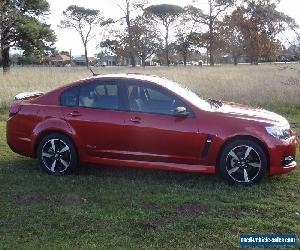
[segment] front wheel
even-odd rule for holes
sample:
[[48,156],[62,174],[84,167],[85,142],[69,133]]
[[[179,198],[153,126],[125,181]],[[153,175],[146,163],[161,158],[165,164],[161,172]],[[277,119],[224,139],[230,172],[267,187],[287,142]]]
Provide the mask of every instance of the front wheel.
[[219,171],[222,177],[232,183],[242,184],[246,185],[250,185],[259,182],[266,173],[268,163],[266,154],[261,146],[255,142],[250,140],[237,140],[227,145],[226,145],[221,154],[219,164]]
[[51,175],[60,176],[64,175],[69,172],[76,167],[77,163],[77,152],[74,145],[71,140],[67,137],[61,134],[53,133],[43,138],[39,144],[38,148],[37,153],[38,158],[41,169]]

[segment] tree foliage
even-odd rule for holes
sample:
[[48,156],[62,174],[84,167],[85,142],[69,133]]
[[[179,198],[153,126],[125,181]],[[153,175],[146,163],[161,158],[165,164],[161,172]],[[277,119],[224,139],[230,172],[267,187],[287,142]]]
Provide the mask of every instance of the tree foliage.
[[9,71],[10,65],[9,52],[11,47],[16,47],[26,51],[24,53],[31,54],[33,53],[41,55],[52,47],[56,39],[56,37],[53,30],[47,24],[40,20],[40,18],[46,15],[49,10],[49,3],[45,0],[1,0],[0,5],[0,29],[1,51],[3,68],[4,72]]
[[133,42],[135,51],[138,56],[141,60],[142,62],[142,66],[145,66],[145,61],[149,58],[161,48],[162,41],[160,38],[158,33],[153,24],[151,24],[145,15],[137,17],[133,22],[132,29]]
[[120,19],[123,20],[124,18],[126,25],[126,31],[127,35],[126,36],[127,38],[125,42],[129,43],[128,44],[129,53],[131,64],[134,68],[136,66],[136,62],[135,58],[136,54],[135,52],[134,41],[133,42],[134,37],[132,23],[133,18],[132,16],[133,12],[137,12],[137,10],[139,10],[143,11],[144,6],[149,2],[146,0],[115,0],[117,1],[117,5],[121,10],[122,11],[124,16]]
[[183,12],[183,8],[179,6],[175,5],[165,4],[162,4],[158,5],[152,5],[146,8],[146,12],[152,14],[162,21],[163,25],[168,26],[172,24]]
[[278,54],[281,49],[281,43],[278,38],[278,35],[289,28],[295,28],[296,24],[293,19],[276,9],[276,1],[266,0],[254,0],[250,1],[245,1],[232,12],[231,17],[231,29],[237,29],[243,37],[239,42],[239,46],[244,48],[244,51],[252,64],[257,64],[260,57],[262,57],[270,61],[274,60],[278,55]]
[[106,20],[103,15],[99,10],[90,9],[74,5],[70,5],[63,13],[64,18],[65,19],[61,20],[60,27],[67,29],[75,29],[79,34],[84,47],[86,62],[87,67],[89,63],[88,56],[88,47],[87,49],[88,44],[95,36],[94,31],[95,29],[108,24],[112,22],[110,19]]
[[234,15],[229,15],[225,17],[222,23],[219,28],[220,34],[222,38],[223,44],[223,51],[231,55],[234,61],[234,64],[237,65],[240,57],[245,53],[245,49],[244,36],[239,26],[240,22],[240,17],[237,16],[233,14]]
[[118,36],[113,39],[109,39],[109,38],[99,43],[98,48],[100,48],[105,51],[104,52],[103,55],[112,54],[116,56],[116,60],[118,65],[122,65],[125,58],[131,57],[130,56],[130,50],[127,43],[126,45],[123,41],[124,36],[123,35],[121,40],[121,36]]
[[146,8],[145,10],[148,15],[151,15],[159,21],[164,26],[165,30],[164,38],[165,42],[165,53],[167,65],[168,67],[170,63],[169,56],[169,40],[170,30],[172,26],[184,12],[184,10],[182,7],[175,5],[165,4],[161,4],[159,5],[152,5]]
[[207,43],[207,48],[209,55],[209,62],[212,67],[215,63],[214,56],[215,53],[218,48],[217,44],[218,44],[217,40],[218,32],[216,32],[216,24],[221,21],[221,17],[224,13],[227,10],[235,4],[235,0],[208,0],[208,5],[209,9],[207,13],[200,9],[194,6],[188,6],[187,11],[189,15],[198,25],[203,26],[206,31],[207,35],[202,36],[202,38],[207,37],[206,45]]
[[[129,58],[130,60],[132,54],[141,60],[142,66],[146,66],[145,65],[146,60],[159,50],[161,46],[162,41],[153,24],[143,15],[139,16],[131,21],[131,38],[129,37],[127,28],[121,31],[118,26],[110,31],[110,36],[100,43],[98,47],[108,51],[115,55],[119,64],[124,64],[124,58]],[[132,39],[132,48],[130,45],[129,39]]]

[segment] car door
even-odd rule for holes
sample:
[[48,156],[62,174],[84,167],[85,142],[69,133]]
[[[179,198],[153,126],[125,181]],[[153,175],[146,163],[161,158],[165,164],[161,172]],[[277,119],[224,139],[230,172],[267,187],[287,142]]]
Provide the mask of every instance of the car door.
[[[127,103],[126,130],[129,142],[128,150],[133,160],[148,161],[163,162],[187,164],[201,164],[201,159],[200,155],[203,149],[206,136],[200,133],[198,129],[199,125],[192,109],[183,101],[169,91],[155,85],[138,82],[127,84]],[[178,117],[174,116],[174,108],[183,106],[188,110],[189,115],[185,117]]]
[[[122,159],[124,155],[123,151],[126,151],[126,138],[124,138],[125,131],[124,122],[125,118],[122,109],[122,101],[120,97],[120,86],[116,81],[102,80],[95,80],[88,83],[85,83],[80,86],[66,92],[62,94],[61,100],[63,108],[64,117],[75,131],[81,143],[81,146],[88,156],[105,158]],[[72,94],[78,97],[72,100]]]

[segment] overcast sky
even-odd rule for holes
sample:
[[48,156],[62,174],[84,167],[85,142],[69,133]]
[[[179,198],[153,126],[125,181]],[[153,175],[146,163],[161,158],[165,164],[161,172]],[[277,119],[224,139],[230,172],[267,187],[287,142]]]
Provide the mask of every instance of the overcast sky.
[[[62,18],[62,12],[70,5],[76,5],[85,7],[93,9],[98,9],[103,12],[105,17],[110,18],[116,19],[122,16],[122,13],[115,3],[119,0],[48,0],[51,6],[51,13],[49,17],[47,22],[49,22],[56,33],[58,40],[56,44],[57,49],[60,51],[64,50],[68,51],[72,48],[72,55],[80,55],[84,53],[79,35],[73,30],[63,30],[57,27],[59,23]],[[287,14],[292,17],[300,24],[300,0],[282,0],[279,6],[279,10]],[[152,4],[160,4],[164,3],[175,4],[183,6],[190,4],[193,0],[150,0],[149,2]],[[100,38],[95,38],[89,45],[89,54],[93,55],[97,52],[96,47],[97,41],[99,42]],[[203,9],[207,9],[207,0],[199,0],[197,5]]]

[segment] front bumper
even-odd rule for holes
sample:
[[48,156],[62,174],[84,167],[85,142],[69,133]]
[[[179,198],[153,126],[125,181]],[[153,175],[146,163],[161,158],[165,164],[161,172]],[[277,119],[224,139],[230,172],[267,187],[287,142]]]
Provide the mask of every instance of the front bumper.
[[285,142],[279,143],[270,149],[269,148],[270,172],[270,176],[282,174],[287,173],[293,170],[297,167],[296,158],[296,154],[298,142],[297,141],[297,137],[295,134],[289,141]]

